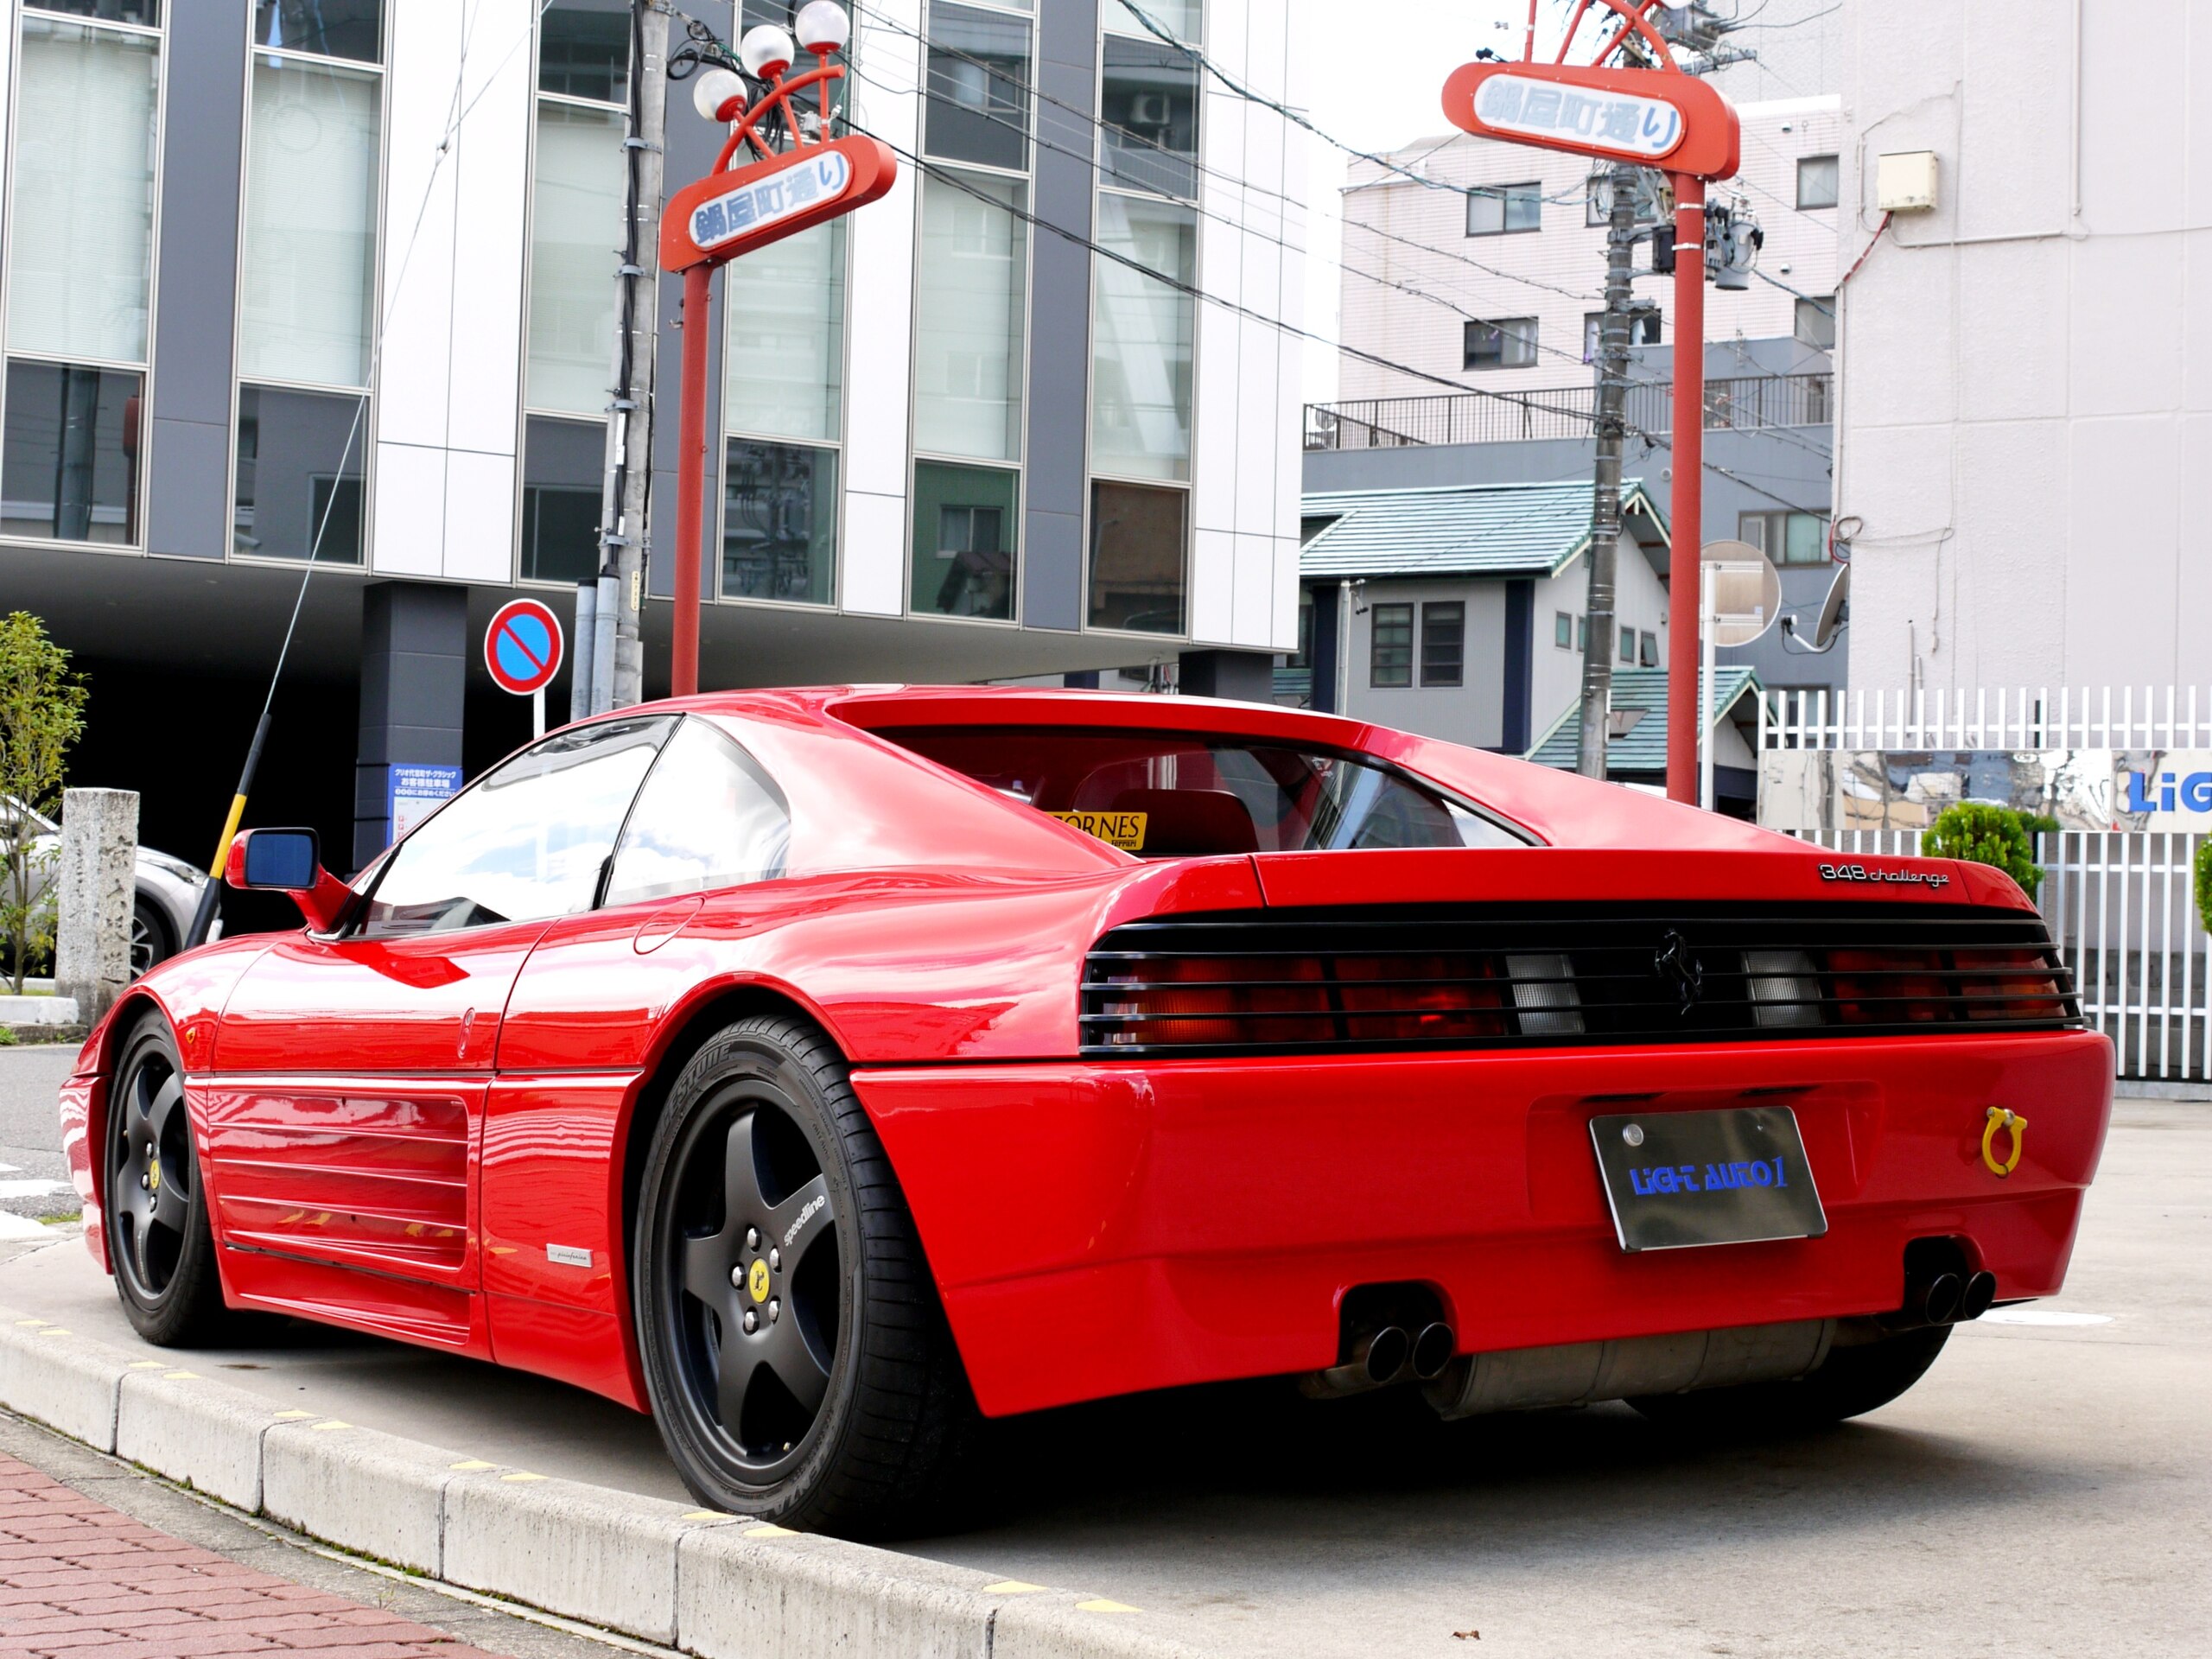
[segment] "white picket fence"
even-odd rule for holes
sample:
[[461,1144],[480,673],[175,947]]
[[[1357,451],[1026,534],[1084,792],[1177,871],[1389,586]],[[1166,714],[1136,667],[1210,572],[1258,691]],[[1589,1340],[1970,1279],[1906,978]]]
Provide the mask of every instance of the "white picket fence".
[[[2195,856],[2204,836],[2176,831],[2069,833],[2038,836],[2038,861],[2047,872],[2037,899],[2081,994],[2085,1017],[2114,1040],[2121,1077],[2196,1082],[2212,1080],[2212,944],[2197,917],[2192,888]],[[1944,689],[1771,694],[1761,713],[1761,748],[1916,752],[2089,749],[2169,752],[2212,749],[2212,687]],[[1842,850],[1875,854],[1916,854],[1916,831],[1836,831],[1807,837]]]
[[2183,750],[2212,748],[2212,688],[2184,687],[1929,689],[1902,690],[1770,692],[1761,709],[1760,747],[1897,751],[2112,749]]

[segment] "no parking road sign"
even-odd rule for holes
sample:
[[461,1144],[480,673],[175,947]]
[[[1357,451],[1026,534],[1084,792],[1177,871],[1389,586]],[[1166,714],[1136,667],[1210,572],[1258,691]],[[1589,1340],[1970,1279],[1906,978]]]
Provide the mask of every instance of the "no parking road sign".
[[492,678],[502,690],[515,695],[533,696],[535,729],[542,735],[543,725],[543,693],[562,664],[564,639],[559,620],[548,607],[537,600],[524,598],[508,601],[494,613],[485,639],[485,661]]

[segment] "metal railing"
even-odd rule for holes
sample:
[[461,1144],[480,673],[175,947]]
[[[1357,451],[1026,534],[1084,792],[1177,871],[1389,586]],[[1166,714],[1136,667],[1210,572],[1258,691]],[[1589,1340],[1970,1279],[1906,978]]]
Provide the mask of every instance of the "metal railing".
[[[1589,437],[1595,425],[1596,388],[1586,385],[1528,391],[1455,393],[1307,404],[1305,410],[1305,448],[1313,451]],[[1732,377],[1706,383],[1704,426],[1708,429],[1748,430],[1826,424],[1832,419],[1833,375],[1825,373]],[[1673,429],[1672,383],[1638,381],[1627,388],[1624,417],[1629,430],[1661,434]]]

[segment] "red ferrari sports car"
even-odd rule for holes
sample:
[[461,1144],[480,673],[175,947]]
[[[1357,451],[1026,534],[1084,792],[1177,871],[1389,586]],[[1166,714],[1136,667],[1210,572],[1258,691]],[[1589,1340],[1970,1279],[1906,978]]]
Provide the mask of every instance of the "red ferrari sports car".
[[982,1417],[1210,1380],[1296,1375],[1313,1395],[1417,1387],[1443,1416],[1624,1397],[1662,1425],[1805,1426],[1867,1411],[1911,1385],[1961,1318],[2059,1289],[2110,1111],[2112,1049],[2088,1029],[2037,912],[2003,874],[1940,860],[1851,860],[1617,787],[1344,719],[1215,701],[1007,690],[864,688],[726,694],[646,706],[568,727],[492,769],[346,885],[320,868],[309,831],[260,829],[234,846],[229,880],[293,893],[308,921],[298,932],[230,938],[158,966],[94,1030],[62,1095],[67,1142],[95,1251],[137,1329],[157,1344],[204,1340],[230,1307],[318,1319],[562,1377],[653,1414],[690,1487],[712,1506],[825,1528],[880,1531],[915,1513]]

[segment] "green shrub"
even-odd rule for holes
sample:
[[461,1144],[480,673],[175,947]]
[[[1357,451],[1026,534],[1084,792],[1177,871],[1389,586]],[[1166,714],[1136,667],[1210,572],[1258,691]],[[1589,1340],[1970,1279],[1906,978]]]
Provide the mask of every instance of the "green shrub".
[[2209,839],[2197,849],[2194,862],[2194,892],[2200,920],[2208,931],[2212,931],[2212,839]]
[[2012,878],[2032,899],[2044,873],[2033,861],[2034,844],[2029,830],[2035,821],[2008,807],[1964,802],[1944,810],[1922,837],[1921,850],[1924,855],[1979,862],[2003,871]]

